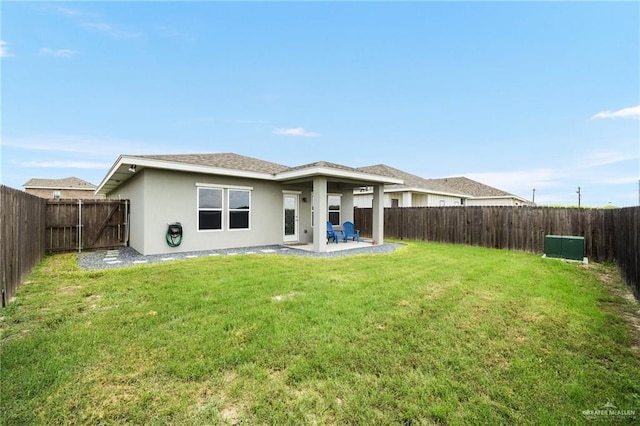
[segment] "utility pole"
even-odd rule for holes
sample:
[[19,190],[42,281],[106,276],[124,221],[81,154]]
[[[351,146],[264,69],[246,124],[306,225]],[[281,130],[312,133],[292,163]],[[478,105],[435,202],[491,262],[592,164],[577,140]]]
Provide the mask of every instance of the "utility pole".
[[535,194],[536,190],[534,187],[533,190],[532,203],[535,204]]
[[578,208],[582,207],[581,206],[581,189],[582,188],[578,187],[576,192],[578,195]]

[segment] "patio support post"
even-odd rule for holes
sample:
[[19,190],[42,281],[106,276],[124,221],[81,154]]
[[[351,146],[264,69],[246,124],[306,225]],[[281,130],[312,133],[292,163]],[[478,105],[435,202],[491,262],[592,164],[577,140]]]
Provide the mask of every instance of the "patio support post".
[[328,214],[327,197],[327,179],[324,177],[314,177],[313,182],[313,204],[314,216],[313,239],[313,248],[314,252],[327,252],[326,223]]
[[378,244],[382,244],[384,239],[384,184],[374,185],[373,192],[373,198],[372,211],[373,215],[372,232],[372,239]]

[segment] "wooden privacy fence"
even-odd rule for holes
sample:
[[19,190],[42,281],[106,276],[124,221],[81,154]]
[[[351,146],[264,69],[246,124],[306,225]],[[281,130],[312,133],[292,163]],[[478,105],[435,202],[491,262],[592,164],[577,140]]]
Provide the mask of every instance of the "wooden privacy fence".
[[12,297],[23,279],[47,252],[56,252],[103,248],[113,248],[126,245],[129,233],[128,224],[129,200],[46,200],[6,186],[0,186],[0,273],[3,308]]
[[45,234],[46,200],[15,189],[0,185],[0,271],[2,306],[6,306],[7,302],[12,298],[23,279],[40,260],[45,253]]
[[128,222],[129,204],[128,200],[47,200],[46,225],[45,237],[46,241],[46,251],[54,252],[104,248],[112,248],[124,245],[128,240]]
[[[640,244],[639,239],[640,207],[617,209],[593,209],[526,207],[439,207],[385,208],[384,215],[385,238],[421,240],[472,245],[503,249],[518,250],[542,254],[545,235],[564,235],[583,236],[585,240],[585,255],[595,261],[616,261],[626,281],[634,290],[636,297],[640,298]],[[354,222],[363,236],[370,237],[372,233],[372,208],[356,208],[354,212]]]

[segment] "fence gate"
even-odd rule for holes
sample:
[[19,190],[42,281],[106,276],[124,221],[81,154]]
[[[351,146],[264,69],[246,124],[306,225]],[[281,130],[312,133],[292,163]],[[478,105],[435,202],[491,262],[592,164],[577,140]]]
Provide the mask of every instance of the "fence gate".
[[76,250],[106,248],[116,248],[127,244],[129,233],[129,200],[48,200],[46,208],[46,251],[51,252],[72,251]]

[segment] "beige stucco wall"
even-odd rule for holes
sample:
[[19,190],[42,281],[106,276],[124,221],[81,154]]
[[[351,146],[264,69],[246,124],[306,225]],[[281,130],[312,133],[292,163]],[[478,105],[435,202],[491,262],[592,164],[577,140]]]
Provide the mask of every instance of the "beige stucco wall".
[[141,253],[145,253],[144,238],[144,222],[145,218],[144,213],[145,204],[141,201],[144,199],[144,181],[145,173],[138,173],[123,184],[112,193],[108,194],[107,198],[126,199],[130,199],[129,216],[129,245]]
[[[398,207],[427,207],[450,206],[454,206],[461,205],[461,198],[457,197],[442,195],[418,193],[414,192],[410,193],[410,206],[405,201],[409,199],[404,192],[386,192],[384,195],[384,208],[392,207],[392,199],[398,199]],[[360,194],[354,193],[354,205],[361,208],[371,208],[373,200],[373,194],[367,193]]]
[[521,205],[524,204],[512,198],[484,198],[482,199],[471,199],[467,200],[467,205],[470,206],[512,206]]
[[461,198],[459,197],[432,194],[428,194],[428,204],[430,207],[449,206],[461,206]]
[[354,193],[353,198],[354,205],[355,207],[364,208],[371,208],[372,206],[373,198],[373,194],[369,193]]
[[[307,243],[312,241],[311,214],[311,187],[307,185],[295,186],[259,180],[148,169],[144,169],[108,195],[108,198],[122,198],[131,200],[130,212],[131,216],[130,246],[145,255],[166,253],[283,244],[283,190],[300,191],[299,198],[298,230],[299,242]],[[250,230],[226,230],[226,213],[223,222],[223,230],[201,231],[197,229],[197,183],[221,186],[242,187],[251,187]],[[179,247],[169,247],[166,241],[167,223],[180,222],[183,228],[183,240]],[[343,192],[342,202],[343,220],[353,220],[353,198],[349,190]]]

